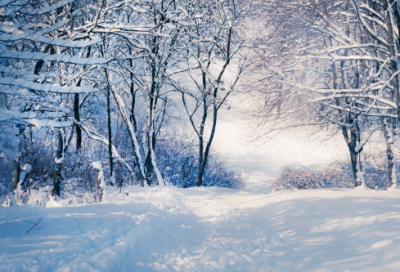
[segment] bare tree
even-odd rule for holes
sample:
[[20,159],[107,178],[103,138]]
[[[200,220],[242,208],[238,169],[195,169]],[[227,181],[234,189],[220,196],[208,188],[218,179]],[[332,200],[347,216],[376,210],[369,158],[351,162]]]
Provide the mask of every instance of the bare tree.
[[[362,149],[375,131],[382,131],[386,142],[389,178],[389,187],[396,186],[393,162],[392,138],[398,113],[398,100],[397,65],[394,60],[397,53],[397,46],[395,42],[398,38],[397,9],[393,9],[387,1],[376,2],[351,0],[338,3],[334,1],[325,1],[312,3],[288,0],[277,3],[269,2],[258,4],[273,12],[268,22],[273,22],[276,18],[280,18],[281,25],[274,26],[268,35],[267,42],[272,45],[272,50],[267,50],[273,57],[280,48],[284,48],[283,61],[278,61],[271,56],[265,66],[265,75],[260,86],[268,86],[269,94],[263,114],[265,120],[274,123],[276,129],[282,129],[288,124],[282,120],[296,119],[295,126],[309,125],[322,127],[334,127],[337,132],[341,132],[348,147],[356,186],[363,184]],[[274,32],[284,28],[283,35]],[[299,30],[296,34],[293,29]],[[293,103],[298,106],[293,108]]]
[[[171,85],[181,93],[182,103],[189,118],[192,127],[198,138],[199,168],[196,186],[202,186],[204,173],[217,126],[218,112],[226,101],[229,95],[233,92],[243,70],[245,61],[241,59],[239,54],[244,42],[238,34],[243,17],[243,11],[238,2],[221,3],[204,1],[192,1],[185,11],[187,22],[183,26],[184,37],[186,41],[185,47],[187,51],[186,64],[183,69],[175,71],[175,79],[171,79]],[[238,69],[237,73],[229,76],[230,83],[225,81],[228,68],[234,66]],[[209,119],[209,115],[211,115],[210,135],[206,137],[206,124]],[[189,84],[182,82],[181,77],[191,78]]]

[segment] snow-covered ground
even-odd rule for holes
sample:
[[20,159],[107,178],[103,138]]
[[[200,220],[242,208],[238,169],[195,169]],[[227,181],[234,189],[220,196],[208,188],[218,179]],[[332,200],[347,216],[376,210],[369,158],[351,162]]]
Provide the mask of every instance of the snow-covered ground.
[[[47,202],[47,207],[22,206],[8,208],[0,207],[0,271],[223,271],[400,271],[400,191],[376,191],[339,189],[295,191],[265,194],[218,188],[204,188],[180,189],[172,187],[156,188],[130,188],[122,194],[109,192],[104,203],[68,207],[66,203]],[[42,217],[41,222],[27,234],[28,230]]]

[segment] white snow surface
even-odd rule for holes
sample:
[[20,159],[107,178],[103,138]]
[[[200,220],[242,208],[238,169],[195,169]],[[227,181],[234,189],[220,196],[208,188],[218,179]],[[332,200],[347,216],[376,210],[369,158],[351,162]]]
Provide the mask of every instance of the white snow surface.
[[[109,188],[106,203],[82,205],[69,205],[65,202],[49,201],[46,206],[25,205],[13,207],[0,207],[0,271],[399,271],[400,263],[400,190],[376,191],[361,189],[325,189],[281,192],[270,194],[219,188],[201,188],[181,189],[167,186],[146,188],[132,187],[120,193]],[[42,217],[41,222],[26,234]]]

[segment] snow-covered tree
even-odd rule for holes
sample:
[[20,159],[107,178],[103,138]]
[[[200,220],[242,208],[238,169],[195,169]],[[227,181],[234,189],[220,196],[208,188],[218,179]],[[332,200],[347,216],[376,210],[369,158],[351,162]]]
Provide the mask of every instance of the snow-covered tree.
[[[240,55],[244,42],[239,33],[244,15],[243,5],[236,1],[228,1],[224,2],[214,1],[187,1],[181,9],[186,17],[181,23],[182,33],[179,37],[182,41],[182,50],[185,54],[184,63],[180,63],[180,67],[172,72],[170,84],[181,93],[181,99],[191,125],[198,139],[199,167],[196,186],[202,186],[204,173],[215,134],[218,118],[218,112],[226,101],[229,95],[233,92],[245,65],[245,58]],[[209,131],[205,130],[207,122],[210,127]]]
[[397,22],[398,12],[392,2],[384,1],[324,1],[316,2],[288,0],[287,1],[258,3],[265,10],[272,11],[265,18],[274,25],[267,27],[268,31],[265,40],[270,48],[263,47],[262,41],[257,48],[258,52],[264,51],[266,63],[261,65],[266,73],[258,76],[258,80],[253,86],[267,89],[264,108],[261,112],[261,116],[273,123],[278,130],[288,125],[287,119],[296,120],[294,126],[310,125],[333,128],[342,134],[348,146],[356,185],[363,183],[362,149],[375,131],[382,131],[387,148],[387,156],[389,176],[389,187],[396,186],[393,157],[394,132],[398,118],[398,101],[397,44],[399,30]]

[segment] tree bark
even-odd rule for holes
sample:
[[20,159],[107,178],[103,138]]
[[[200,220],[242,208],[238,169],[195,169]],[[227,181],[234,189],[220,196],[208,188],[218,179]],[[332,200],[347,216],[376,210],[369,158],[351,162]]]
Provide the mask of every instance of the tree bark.
[[95,178],[97,193],[98,191],[99,201],[100,202],[102,202],[103,198],[103,187],[102,189],[100,185],[101,183],[101,182],[99,174],[101,170],[94,167],[93,169],[94,169]]
[[107,99],[107,119],[108,135],[108,139],[109,143],[108,148],[109,157],[110,169],[110,175],[111,185],[113,185],[114,164],[113,163],[112,144],[112,133],[111,114],[110,95],[110,85],[108,79],[108,75],[107,70],[105,70],[105,74],[107,78],[107,91],[106,95]]
[[20,163],[17,157],[13,160],[14,168],[14,175],[12,184],[14,191],[17,187],[20,179],[21,170],[20,165]]
[[356,187],[361,185],[360,182],[358,175],[358,165],[360,162],[358,161],[359,157],[359,152],[356,151],[357,141],[358,138],[357,135],[358,132],[354,125],[349,129],[350,131],[350,137],[348,132],[347,128],[343,126],[342,128],[342,132],[346,143],[348,147],[350,155],[351,163],[352,170],[354,182]]
[[216,96],[217,90],[214,90],[214,95],[213,114],[213,120],[211,134],[206,146],[203,157],[203,161],[200,165],[200,167],[196,183],[196,186],[201,186],[203,185],[202,181],[204,173],[207,163],[210,150],[215,134],[217,122],[218,109],[216,104],[215,103]]
[[380,120],[382,128],[383,135],[385,140],[386,148],[387,161],[388,173],[388,188],[390,188],[397,182],[394,178],[394,170],[395,172],[394,165],[394,160],[391,143],[392,145],[392,140],[390,136],[390,132],[387,130],[389,129],[386,122],[383,117],[380,117]]
[[[79,94],[75,94],[74,99],[74,117],[76,121],[80,122],[79,104]],[[81,149],[82,143],[82,131],[80,127],[76,125],[75,124],[76,134],[76,149],[79,150]]]
[[[74,110],[74,117],[78,122],[82,121],[80,119],[80,104],[79,94],[75,94],[74,99],[74,107],[73,112]],[[80,127],[80,126],[75,125],[76,133],[76,149],[79,150],[81,149],[82,143],[82,130]],[[86,58],[89,58],[91,53],[91,48],[89,45],[87,53]],[[79,87],[80,87],[82,82],[82,78],[80,78],[76,86]],[[84,66],[83,69],[86,69],[86,66]]]
[[60,130],[58,130],[58,145],[56,153],[56,157],[54,170],[53,185],[53,190],[52,195],[55,196],[60,196],[60,186],[62,177],[61,176],[61,171],[63,155],[63,139],[62,134]]

